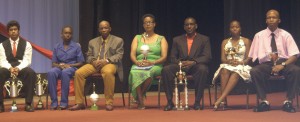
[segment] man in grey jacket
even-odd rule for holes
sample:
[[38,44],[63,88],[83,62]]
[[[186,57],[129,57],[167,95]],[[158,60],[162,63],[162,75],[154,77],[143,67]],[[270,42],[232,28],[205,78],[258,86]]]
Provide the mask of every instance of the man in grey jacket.
[[75,97],[76,105],[68,109],[72,111],[83,109],[86,109],[83,103],[84,99],[84,92],[85,78],[92,74],[97,72],[101,74],[103,78],[104,84],[104,91],[106,102],[106,110],[109,111],[113,110],[113,99],[115,83],[115,74],[117,71],[121,81],[123,78],[122,59],[124,51],[123,46],[123,39],[119,37],[110,34],[111,30],[110,23],[107,21],[100,21],[98,30],[101,35],[89,41],[87,56],[87,64],[78,69],[75,73],[74,81],[75,89]]

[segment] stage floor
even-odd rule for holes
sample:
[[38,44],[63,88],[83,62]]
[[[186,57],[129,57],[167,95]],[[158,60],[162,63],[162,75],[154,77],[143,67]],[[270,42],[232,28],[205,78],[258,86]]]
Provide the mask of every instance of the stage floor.
[[[296,113],[286,113],[281,110],[282,103],[285,97],[285,92],[272,93],[268,95],[269,100],[271,104],[271,111],[259,113],[254,113],[252,110],[253,106],[255,106],[256,96],[255,94],[250,95],[250,109],[246,109],[246,95],[230,95],[228,98],[228,102],[229,108],[224,111],[213,111],[211,106],[209,104],[208,93],[206,89],[205,94],[205,106],[204,110],[197,111],[193,110],[185,111],[169,111],[167,112],[163,111],[163,107],[166,105],[166,101],[164,93],[161,94],[161,103],[162,107],[160,108],[157,107],[157,92],[149,92],[145,101],[146,109],[144,110],[137,110],[135,105],[130,110],[128,107],[128,95],[129,94],[125,93],[126,107],[123,107],[121,94],[115,94],[114,106],[114,111],[105,111],[105,107],[104,102],[103,95],[104,94],[100,95],[100,100],[97,104],[99,105],[100,110],[96,111],[92,111],[88,109],[84,110],[76,111],[71,111],[65,110],[61,111],[57,110],[56,111],[44,110],[37,110],[33,113],[25,112],[24,109],[24,99],[20,98],[17,99],[17,103],[20,111],[13,113],[9,111],[11,103],[11,99],[5,99],[5,104],[6,110],[4,113],[0,113],[1,122],[7,122],[5,121],[16,122],[33,122],[64,122],[68,121],[77,122],[97,122],[101,121],[114,122],[186,122],[197,122],[201,121],[212,122],[286,122],[299,122],[300,118],[300,113],[298,108]],[[189,104],[193,106],[194,96],[194,92],[192,89],[190,92]],[[74,96],[69,96],[70,105],[74,105]],[[39,100],[36,96],[34,99],[35,103]],[[43,96],[43,102],[45,102],[45,96]],[[212,99],[214,99],[214,96],[212,92]],[[297,102],[294,102],[295,107]],[[89,105],[91,104],[89,101]]]

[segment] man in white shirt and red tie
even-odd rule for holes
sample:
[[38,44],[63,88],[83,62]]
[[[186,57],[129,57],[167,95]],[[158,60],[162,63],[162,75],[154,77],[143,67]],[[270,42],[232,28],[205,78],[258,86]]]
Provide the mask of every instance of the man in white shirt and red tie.
[[[2,93],[4,83],[13,75],[17,76],[17,78],[23,82],[23,87],[25,94],[25,111],[29,112],[33,112],[35,110],[34,109],[31,105],[33,101],[34,90],[36,79],[36,73],[30,68],[32,57],[32,47],[30,43],[24,40],[19,37],[20,31],[20,26],[18,22],[14,20],[8,22],[7,27],[9,38],[0,44],[0,90]],[[0,97],[0,112],[4,112],[3,95],[1,92]]]
[[261,112],[270,110],[270,104],[266,98],[266,94],[265,90],[268,79],[272,74],[275,75],[279,74],[284,76],[287,86],[287,94],[286,99],[283,103],[282,110],[288,112],[292,113],[296,112],[292,104],[293,99],[294,99],[300,78],[300,68],[294,64],[299,56],[299,50],[293,38],[290,33],[278,27],[279,23],[281,22],[279,12],[276,10],[269,10],[266,15],[266,22],[268,26],[267,28],[257,33],[254,38],[249,52],[249,56],[254,62],[257,58],[260,64],[254,67],[250,72],[252,80],[256,84],[257,93],[260,99],[260,104],[254,108],[254,112]]

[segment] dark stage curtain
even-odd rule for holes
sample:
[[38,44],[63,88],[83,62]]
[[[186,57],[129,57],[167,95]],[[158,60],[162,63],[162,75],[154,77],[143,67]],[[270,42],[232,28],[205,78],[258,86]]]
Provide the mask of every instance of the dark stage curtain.
[[240,21],[242,26],[242,35],[252,40],[255,33],[265,28],[266,28],[265,17],[267,10],[272,9],[276,9],[280,11],[282,20],[280,27],[290,32],[294,37],[299,45],[300,34],[300,23],[296,20],[300,20],[300,1],[296,0],[87,0],[80,0],[80,42],[85,53],[87,50],[88,41],[94,37],[98,36],[97,25],[100,20],[107,20],[111,22],[112,30],[112,34],[122,37],[125,42],[125,51],[123,63],[124,63],[124,77],[126,84],[129,71],[132,64],[129,57],[131,41],[135,35],[143,32],[141,18],[143,14],[150,13],[156,16],[156,31],[157,33],[165,36],[169,44],[169,51],[171,48],[172,42],[172,38],[176,36],[184,33],[183,26],[183,22],[185,18],[191,16],[196,18],[198,22],[198,32],[199,32],[210,37],[213,55],[213,59],[210,65],[210,79],[212,78],[213,74],[219,66],[220,62],[220,48],[222,40],[229,37],[228,25],[231,20],[236,19]]
[[300,1],[298,0],[224,0],[224,34],[225,36],[229,36],[229,32],[228,28],[230,20],[238,20],[241,22],[242,26],[242,35],[249,38],[249,39],[253,39],[254,35],[259,31],[266,28],[267,27],[265,18],[266,14],[267,11],[271,9],[275,9],[279,11],[280,12],[281,22],[279,26],[279,27],[284,29],[291,33],[293,36],[299,47],[300,39],[300,24],[298,20],[300,20]]
[[102,20],[106,20],[110,21],[112,28],[112,34],[122,37],[125,43],[124,45],[125,51],[123,63],[124,65],[124,80],[127,84],[128,74],[132,64],[130,60],[130,48],[131,42],[135,35],[138,34],[143,33],[141,18],[145,13],[150,13],[156,16],[156,33],[160,34],[165,36],[168,42],[170,51],[172,43],[172,38],[176,36],[184,33],[183,26],[183,22],[185,18],[191,16],[196,18],[198,22],[198,32],[208,36],[211,38],[211,45],[215,48],[211,51],[215,54],[213,63],[211,72],[214,72],[219,63],[219,52],[220,42],[223,38],[223,1],[217,0],[202,1],[196,0],[125,0],[92,0],[88,1],[84,0],[80,0],[80,42],[85,53],[87,50],[88,41],[98,35],[97,26],[98,28],[98,22]]

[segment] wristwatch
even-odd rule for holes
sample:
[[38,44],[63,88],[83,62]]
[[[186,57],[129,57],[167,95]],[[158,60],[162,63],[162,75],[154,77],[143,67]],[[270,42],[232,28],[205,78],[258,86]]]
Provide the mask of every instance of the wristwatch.
[[283,62],[280,64],[285,67],[287,65],[285,64],[287,63]]

